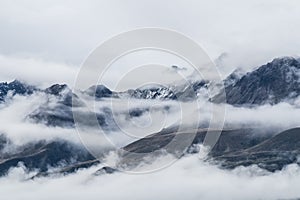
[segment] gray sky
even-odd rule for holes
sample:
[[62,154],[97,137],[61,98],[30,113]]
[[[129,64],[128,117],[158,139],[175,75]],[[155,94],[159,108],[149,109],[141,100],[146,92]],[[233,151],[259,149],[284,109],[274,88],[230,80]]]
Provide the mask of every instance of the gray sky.
[[[300,56],[300,0],[225,0],[221,1],[213,0],[154,0],[150,1],[142,0],[108,0],[96,1],[90,0],[82,1],[42,0],[44,1],[32,0],[22,1],[0,0],[0,60],[1,80],[17,78],[39,82],[44,81],[53,82],[58,81],[71,83],[77,69],[91,51],[108,38],[121,32],[140,27],[159,27],[172,29],[180,32],[192,38],[201,45],[213,60],[225,52],[227,56],[223,56],[221,72],[226,73],[236,67],[252,68],[271,60],[275,57],[288,55],[293,56]],[[70,68],[70,74],[66,73]]]

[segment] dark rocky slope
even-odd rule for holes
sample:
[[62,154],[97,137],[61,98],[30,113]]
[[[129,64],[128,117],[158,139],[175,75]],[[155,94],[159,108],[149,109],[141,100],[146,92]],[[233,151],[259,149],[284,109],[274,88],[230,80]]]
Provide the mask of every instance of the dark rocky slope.
[[[82,162],[90,161],[95,160],[93,156],[82,146],[69,142],[60,140],[60,141],[47,142],[45,141],[34,142],[27,144],[23,146],[15,147],[14,151],[3,151],[4,148],[1,149],[0,158],[0,176],[5,175],[10,168],[18,166],[19,163],[22,163],[29,171],[36,170],[42,173],[47,172],[51,168],[61,168],[63,169],[67,167],[69,168],[66,172],[72,172],[79,168],[89,166],[82,166]],[[10,144],[6,140],[3,144],[5,148],[5,144]],[[2,136],[2,141],[5,140]]]
[[[298,159],[300,155],[300,128],[297,128],[289,130],[274,135],[274,133],[258,134],[259,130],[251,129],[223,130],[221,135],[217,143],[208,155],[208,160],[218,164],[222,167],[228,169],[232,169],[239,166],[244,166],[257,165],[262,168],[271,171],[281,170],[283,167],[289,164],[296,163],[300,164]],[[168,133],[158,133],[142,139],[126,146],[124,150],[139,154],[125,154],[120,164],[121,165],[128,163],[133,167],[137,164],[143,161],[144,157],[143,153],[153,152],[160,149],[165,149],[170,153],[176,152],[176,149],[171,149],[165,148],[170,141],[175,137],[176,132]],[[190,147],[188,148],[186,153],[195,153],[192,147],[196,144],[201,144],[206,134],[210,134],[211,132],[200,130],[197,133]],[[185,137],[192,137],[193,135],[188,132],[180,133]]]
[[[217,143],[209,154],[207,160],[210,162],[216,163],[223,168],[230,169],[241,166],[257,165],[262,168],[271,171],[280,170],[288,164],[299,163],[300,149],[300,128],[295,128],[278,134],[270,133],[262,135],[259,129],[245,129],[223,130],[221,135]],[[31,143],[19,148],[15,153],[1,153],[0,162],[0,175],[4,175],[12,167],[16,167],[21,161],[26,166],[28,170],[40,170],[38,176],[44,176],[49,174],[48,167],[60,167],[52,173],[71,173],[81,168],[86,168],[99,163],[90,153],[82,147],[66,141],[55,141],[51,142],[39,141],[41,142]],[[119,166],[134,167],[144,161],[145,155],[150,152],[154,152],[163,149],[172,154],[176,155],[176,148],[171,148],[167,146],[175,137],[176,133],[176,129],[167,129],[158,133],[139,140],[128,145],[122,148],[130,153],[123,154]],[[194,145],[202,143],[206,134],[210,134],[214,131],[199,130],[194,138],[192,138],[192,142],[183,155],[188,154],[198,152]],[[181,133],[175,142],[179,148],[182,141],[187,138],[195,136],[187,131]],[[2,136],[1,142],[2,146],[8,145],[10,143]],[[95,174],[100,174],[105,173],[106,168],[100,170]],[[107,167],[108,173],[114,173],[114,169]]]
[[[234,105],[253,105],[272,104],[276,104],[283,101],[289,101],[299,96],[300,92],[300,63],[297,59],[290,57],[284,57],[275,59],[271,62],[264,65],[253,71],[248,73],[243,76],[238,80],[233,82],[225,87],[226,95],[226,99],[227,103]],[[218,95],[213,98],[213,102],[219,102],[219,97]]]
[[233,168],[239,166],[247,166],[255,164],[267,170],[272,171],[280,170],[287,165],[292,163],[296,163],[300,164],[299,158],[300,156],[300,128],[295,128],[280,133],[271,138],[252,147],[234,152],[226,153],[215,159],[223,161],[222,166],[229,168]]

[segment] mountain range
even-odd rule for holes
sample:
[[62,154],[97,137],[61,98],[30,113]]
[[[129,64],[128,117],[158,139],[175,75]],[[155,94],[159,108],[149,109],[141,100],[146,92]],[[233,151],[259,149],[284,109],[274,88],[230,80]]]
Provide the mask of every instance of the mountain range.
[[[292,57],[285,57],[281,58],[277,58],[270,62],[250,72],[243,74],[237,69],[224,80],[224,85],[226,93],[226,100],[228,104],[235,105],[240,105],[255,104],[259,105],[264,104],[276,104],[283,101],[298,98],[300,91],[300,61]],[[205,80],[196,80],[198,81],[193,81],[188,85],[173,85],[169,87],[155,85],[142,88],[132,89],[122,92],[116,92],[112,91],[103,85],[92,86],[82,93],[92,96],[98,99],[107,97],[120,98],[154,99],[165,100],[187,100],[195,98],[197,95],[191,96],[191,90],[196,93],[199,89],[209,87],[209,81]],[[56,84],[44,90],[39,89],[34,86],[28,85],[17,80],[9,83],[5,82],[0,84],[0,101],[3,102],[8,95],[12,96],[17,94],[22,95],[28,95],[32,94],[36,91],[40,91],[57,96],[63,94],[61,93],[65,90],[69,91],[64,95],[70,95],[67,93],[72,91],[67,85],[63,84],[62,85]],[[218,103],[218,94],[212,98],[212,101]]]
[[[28,115],[25,119],[35,123],[42,123],[47,126],[56,126],[66,128],[74,128],[74,121],[72,107],[80,107],[84,104],[78,96],[85,96],[89,98],[94,98],[98,101],[107,98],[121,99],[125,98],[167,101],[189,101],[197,98],[199,91],[210,87],[211,83],[206,80],[193,81],[190,85],[178,85],[167,87],[157,86],[133,89],[122,92],[115,92],[102,85],[92,86],[86,90],[75,94],[66,84],[56,84],[44,89],[15,80],[9,83],[0,83],[0,104],[4,104],[16,95],[28,96],[37,93],[43,94],[48,97],[47,101],[41,103],[38,108]],[[282,131],[272,130],[267,134],[258,134],[262,131],[254,128],[235,128],[222,130],[221,137],[209,155],[208,161],[218,163],[222,168],[231,169],[240,166],[248,166],[254,164],[269,171],[281,170],[285,165],[293,163],[299,163],[300,139],[300,129],[296,127],[290,130]],[[290,57],[277,58],[270,62],[244,74],[235,71],[224,80],[227,103],[237,107],[250,107],[269,104],[273,105],[282,102],[294,104],[300,94],[300,60]],[[49,167],[61,167],[59,173],[69,173],[99,163],[83,146],[67,141],[59,140],[50,142],[40,141],[19,146],[14,152],[7,152],[5,147],[12,143],[4,134],[0,134],[0,175],[4,175],[11,167],[15,167],[21,162],[30,170],[39,169],[41,175],[47,175]],[[143,138],[123,147],[127,151],[137,153],[153,152],[157,149],[162,149],[176,136],[176,128],[170,127],[159,132]],[[104,109],[102,113],[97,113],[96,116],[100,126],[107,130],[114,129],[114,121],[110,110]],[[202,143],[206,134],[210,134],[211,130],[199,129],[191,145],[185,153],[196,153],[195,145]],[[119,164],[128,163],[134,166],[144,159],[141,157],[133,157],[125,155]],[[221,94],[217,94],[207,100],[217,104],[222,103]],[[143,110],[137,109],[129,111],[129,117],[137,117],[143,114]],[[107,167],[98,171],[98,173],[113,173],[114,169]],[[183,137],[189,137],[190,132],[188,130],[183,133]]]

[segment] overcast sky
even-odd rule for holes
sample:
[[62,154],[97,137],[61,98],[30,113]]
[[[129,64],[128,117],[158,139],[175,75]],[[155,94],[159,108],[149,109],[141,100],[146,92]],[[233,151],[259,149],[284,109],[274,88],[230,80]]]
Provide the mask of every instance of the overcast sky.
[[70,0],[25,0],[0,0],[0,60],[1,80],[19,78],[33,82],[63,82],[72,83],[78,68],[91,51],[108,38],[121,32],[140,27],[159,27],[172,29],[180,32],[192,38],[202,46],[210,57],[214,60],[223,55],[221,71],[225,73],[237,67],[243,67],[247,69],[258,66],[279,56],[300,56],[300,1],[296,0],[183,0],[104,0],[100,1],[86,0],[82,1]]

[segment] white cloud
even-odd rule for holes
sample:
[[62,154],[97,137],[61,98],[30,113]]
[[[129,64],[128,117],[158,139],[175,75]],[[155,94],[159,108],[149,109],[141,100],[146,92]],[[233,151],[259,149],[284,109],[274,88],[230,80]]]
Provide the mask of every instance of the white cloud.
[[29,177],[22,167],[13,169],[7,177],[0,179],[1,197],[14,200],[39,198],[43,200],[62,199],[77,199],[75,200],[88,199],[137,199],[187,199],[191,200],[196,199],[212,200],[223,199],[238,200],[243,199],[247,200],[258,199],[290,199],[299,198],[300,171],[299,167],[295,165],[291,165],[279,172],[273,173],[268,173],[254,166],[238,168],[232,171],[222,170],[198,159],[197,155],[192,155],[181,159],[168,168],[153,173],[134,175],[135,174],[119,173],[94,177],[91,174],[101,167],[102,165],[79,171],[75,174],[59,177],[54,177],[38,178],[34,180],[25,180]]
[[[80,126],[81,139],[88,145],[92,146],[97,141],[97,148],[111,146],[111,142],[115,147],[121,147],[131,142],[157,132],[166,127],[174,125],[181,125],[183,129],[194,127],[200,122],[201,128],[208,128],[212,115],[212,104],[207,102],[203,99],[199,101],[198,109],[192,103],[181,103],[173,101],[139,100],[125,99],[95,101],[95,105],[90,99],[85,99],[87,105],[91,106],[88,108],[104,116],[109,128],[108,134],[104,134],[94,126],[90,127]],[[56,102],[55,98],[49,99],[43,93],[29,96],[16,96],[7,103],[1,105],[0,112],[0,133],[4,134],[16,144],[19,145],[32,141],[43,140],[41,139],[51,140],[59,138],[76,142],[80,142],[76,130],[71,128],[48,127],[42,124],[38,124],[28,121],[28,115],[34,112],[42,105],[57,109],[53,112],[60,114],[62,108],[55,108]],[[276,133],[282,130],[296,127],[300,127],[299,120],[300,116],[299,107],[286,103],[281,103],[276,105],[266,105],[252,108],[234,107],[226,104],[224,119],[225,124],[224,128],[258,128],[258,134],[271,131]],[[77,107],[76,112],[84,114],[83,116],[90,116],[87,108],[83,107]],[[136,117],[129,117],[129,111],[133,110],[142,111],[141,115]],[[84,117],[84,120],[91,121],[91,117]],[[110,141],[102,139],[104,135]],[[220,105],[215,105],[218,110]],[[109,108],[113,111],[110,114]],[[94,139],[90,141],[92,135]],[[199,119],[199,122],[195,121]]]
[[12,100],[5,104],[1,104],[0,115],[0,122],[2,125],[0,128],[0,133],[5,135],[12,141],[14,145],[22,145],[31,142],[42,140],[46,140],[50,141],[58,138],[70,141],[77,143],[81,143],[78,137],[75,129],[62,128],[56,127],[48,127],[42,124],[38,124],[32,123],[28,121],[28,115],[32,113],[34,110],[38,109],[40,105],[44,104],[47,100],[44,95],[33,95],[28,97],[22,96],[15,96]]
[[26,58],[15,57],[2,55],[0,53],[0,69],[1,73],[0,78],[1,81],[11,81],[15,79],[21,80],[27,83],[41,86],[48,87],[52,84],[57,83],[66,83],[72,86],[77,75],[78,69],[77,67],[65,64],[56,63],[52,62],[47,62],[40,59]]

